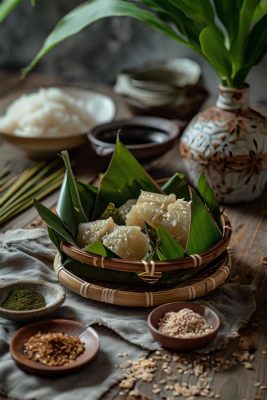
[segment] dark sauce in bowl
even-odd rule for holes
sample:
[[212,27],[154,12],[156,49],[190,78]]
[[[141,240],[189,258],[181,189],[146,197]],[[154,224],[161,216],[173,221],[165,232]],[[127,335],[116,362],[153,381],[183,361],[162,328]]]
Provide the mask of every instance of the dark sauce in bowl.
[[111,129],[101,132],[97,135],[97,139],[110,144],[116,144],[117,135],[119,134],[121,142],[127,146],[138,145],[146,145],[155,143],[156,144],[164,143],[168,138],[168,133],[151,127],[128,126],[127,128],[117,129]]

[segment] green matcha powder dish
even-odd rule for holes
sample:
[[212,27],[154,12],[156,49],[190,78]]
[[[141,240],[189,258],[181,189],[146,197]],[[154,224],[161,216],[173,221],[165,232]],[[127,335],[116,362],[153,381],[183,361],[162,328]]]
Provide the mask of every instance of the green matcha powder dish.
[[45,299],[43,295],[37,292],[26,289],[11,289],[9,292],[7,297],[2,304],[2,308],[9,310],[20,311],[24,311],[33,310],[45,307],[46,305]]

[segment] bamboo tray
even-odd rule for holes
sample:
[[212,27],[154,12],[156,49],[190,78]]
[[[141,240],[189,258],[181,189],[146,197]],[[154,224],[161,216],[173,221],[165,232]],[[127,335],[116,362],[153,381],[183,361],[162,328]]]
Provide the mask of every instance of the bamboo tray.
[[149,307],[161,305],[169,302],[180,301],[186,301],[201,297],[207,294],[225,282],[230,273],[231,267],[231,261],[230,254],[226,251],[226,256],[211,269],[207,272],[202,272],[193,278],[180,285],[162,290],[154,289],[152,284],[150,291],[128,285],[124,286],[107,283],[99,285],[99,282],[88,282],[68,271],[61,263],[61,258],[59,252],[54,259],[54,269],[60,282],[67,288],[83,297],[93,300],[111,304],[129,307]]
[[109,258],[86,252],[78,247],[66,242],[61,243],[61,249],[64,254],[75,260],[88,265],[96,267],[114,269],[112,270],[127,272],[134,272],[138,274],[144,272],[153,277],[155,272],[162,272],[171,271],[194,268],[202,266],[202,267],[217,259],[226,249],[230,240],[232,228],[229,219],[224,215],[222,215],[223,237],[213,246],[207,251],[200,254],[196,254],[181,258],[181,259],[166,261],[135,261],[124,259]]

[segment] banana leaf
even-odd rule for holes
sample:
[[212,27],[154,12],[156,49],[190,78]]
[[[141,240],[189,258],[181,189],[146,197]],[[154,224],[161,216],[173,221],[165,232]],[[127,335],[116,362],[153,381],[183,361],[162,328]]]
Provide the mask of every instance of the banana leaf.
[[167,194],[171,194],[171,193],[175,194],[177,198],[183,199],[187,201],[191,200],[189,188],[189,185],[185,178],[185,175],[181,173],[176,173],[162,186],[162,190]]
[[124,284],[145,286],[145,282],[136,274],[137,273],[116,271],[111,269],[94,267],[87,264],[84,264],[72,259],[68,258],[63,263],[64,267],[77,276],[86,279],[93,280],[101,282],[108,282]]
[[80,200],[84,211],[89,221],[90,220],[91,220],[95,202],[96,200],[98,188],[94,186],[83,182],[77,181],[77,187],[79,194]]
[[75,245],[75,242],[73,237],[71,233],[68,228],[64,225],[60,218],[49,209],[35,199],[34,201],[34,205],[40,216],[46,223],[48,226],[65,240],[70,243],[74,245]]
[[97,242],[91,244],[85,247],[84,250],[90,253],[111,258],[120,258],[119,256],[110,249],[105,246],[101,241],[97,241]]
[[202,252],[206,251],[212,246],[219,240],[221,239],[222,235],[211,213],[197,194],[193,188],[190,188],[192,204],[191,205],[191,221],[189,235],[186,248],[186,253],[190,255],[191,254],[198,254]]
[[157,226],[156,230],[158,237],[157,255],[161,261],[174,259],[178,259],[184,257],[185,253],[185,251],[181,245],[174,239],[163,226]]
[[205,175],[202,174],[199,179],[197,186],[197,190],[201,197],[213,216],[221,232],[223,231],[221,220],[221,212],[219,204],[217,199],[213,190],[209,184]]
[[95,208],[93,214],[93,219],[97,219],[106,208],[110,202],[113,202],[117,207],[123,204],[129,199],[137,199],[141,190],[143,190],[158,193],[162,193],[162,191],[155,181],[149,176],[143,168],[125,146],[117,138],[115,149],[110,163],[106,172],[101,180],[96,201]]
[[115,204],[111,202],[110,202],[104,211],[100,216],[100,219],[107,219],[110,217],[112,217],[113,221],[118,225],[125,225],[125,221],[123,217],[118,208],[116,208]]
[[85,214],[78,190],[77,184],[74,177],[68,153],[66,150],[61,153],[65,166],[66,170],[64,180],[60,192],[57,204],[57,212],[61,219],[64,224],[69,228],[71,232],[73,237],[76,238],[79,223],[88,221],[87,215]]

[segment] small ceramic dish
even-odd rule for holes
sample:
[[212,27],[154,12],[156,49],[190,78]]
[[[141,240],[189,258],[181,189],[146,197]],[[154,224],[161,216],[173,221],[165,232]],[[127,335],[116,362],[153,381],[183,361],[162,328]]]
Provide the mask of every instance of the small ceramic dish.
[[[23,151],[30,156],[34,158],[47,157],[51,157],[61,150],[70,150],[86,143],[86,132],[75,132],[71,135],[65,135],[62,131],[62,135],[53,137],[35,136],[28,137],[24,136],[19,136],[12,133],[0,132],[0,138]],[[87,127],[90,129],[99,124],[111,121],[114,119],[116,112],[116,107],[114,101],[109,97],[100,93],[82,88],[62,85],[58,87],[68,94],[85,101],[88,105],[92,120],[92,125]],[[20,91],[11,94],[5,97],[0,100],[0,118],[4,115],[9,105],[18,98],[24,94],[28,94],[37,91],[37,88],[26,92]]]
[[96,153],[101,156],[106,156],[111,154],[115,147],[116,139],[119,132],[120,135],[120,139],[139,161],[145,161],[155,159],[161,156],[173,147],[180,132],[180,128],[178,123],[169,121],[165,119],[153,117],[138,117],[125,120],[119,120],[100,125],[92,130],[88,135],[89,140]]
[[[41,318],[57,310],[63,303],[65,299],[66,293],[60,286],[51,284],[44,281],[38,280],[22,280],[20,281],[6,284],[0,286],[0,316],[10,320],[17,321],[29,321]],[[18,289],[29,289],[32,291],[37,292],[43,295],[45,299],[46,305],[45,307],[33,310],[21,311],[8,310],[2,307],[3,303],[7,297],[10,290],[15,288]]]
[[[28,372],[37,375],[55,377],[60,375],[71,374],[78,371],[87,365],[96,355],[99,349],[99,337],[95,330],[79,322],[73,320],[55,319],[34,323],[23,327],[16,332],[11,339],[10,346],[10,352],[12,357],[19,367]],[[85,346],[85,350],[78,358],[60,366],[48,366],[33,360],[27,358],[24,352],[24,343],[32,336],[40,332],[44,333],[53,332],[61,332],[73,336],[79,336],[81,341]]]
[[[164,348],[175,350],[191,350],[204,347],[215,338],[219,329],[220,325],[220,320],[217,314],[210,308],[201,304],[197,303],[179,302],[171,303],[165,304],[155,309],[149,314],[148,319],[148,323],[149,329],[154,339],[160,343]],[[182,338],[172,337],[161,333],[158,329],[158,323],[165,313],[172,311],[177,312],[184,308],[188,308],[201,315],[213,329],[210,333],[200,336],[192,338]]]

